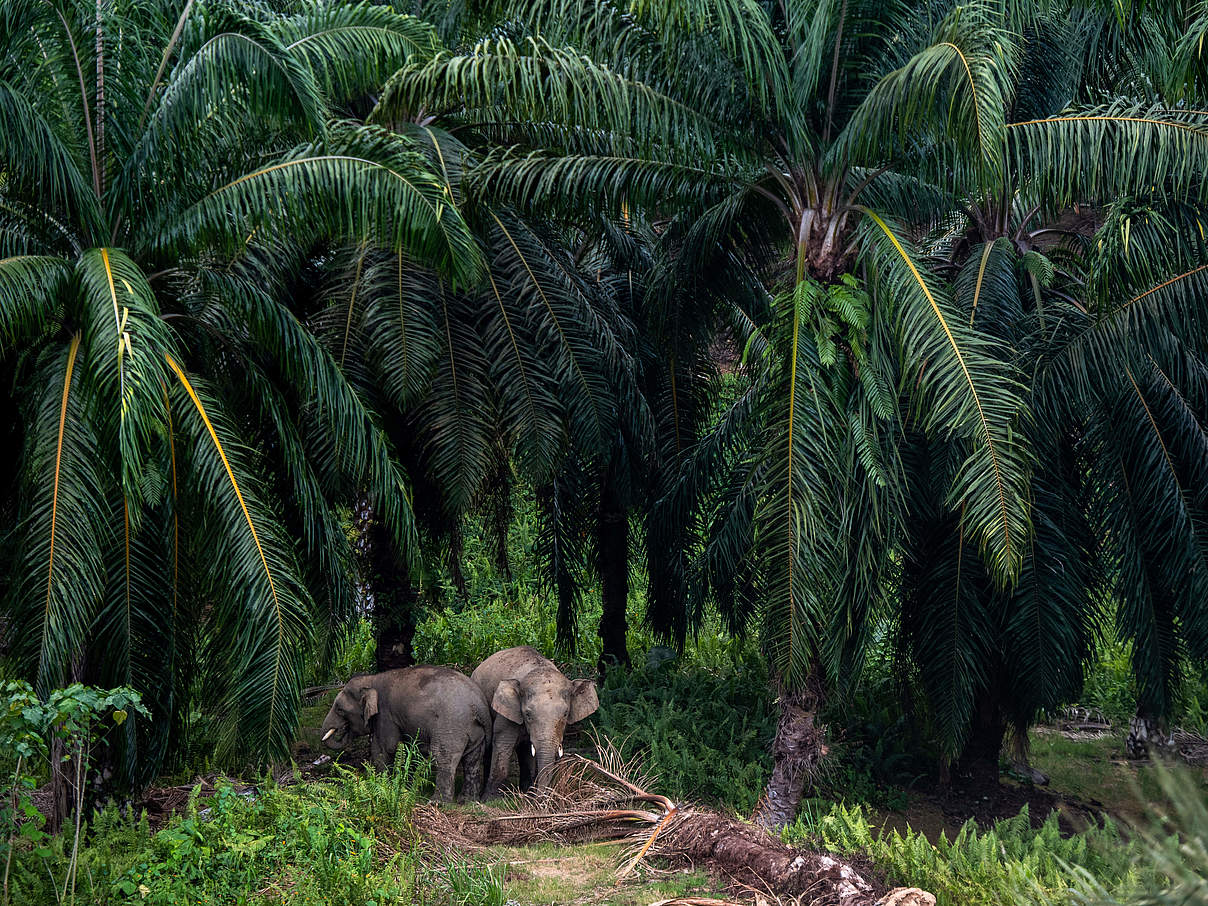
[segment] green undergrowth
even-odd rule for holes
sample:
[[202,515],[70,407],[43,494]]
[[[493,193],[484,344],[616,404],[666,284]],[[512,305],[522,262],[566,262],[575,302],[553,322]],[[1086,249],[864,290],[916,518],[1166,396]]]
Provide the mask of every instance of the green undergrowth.
[[[1132,647],[1109,634],[1098,647],[1095,658],[1086,668],[1082,692],[1076,704],[1107,719],[1123,732],[1136,710],[1137,690],[1132,661]],[[1181,666],[1171,711],[1167,718],[1168,724],[1208,736],[1208,668],[1187,658]]]
[[952,839],[942,833],[934,843],[917,830],[878,832],[865,807],[814,802],[807,804],[796,821],[781,834],[788,843],[809,845],[840,854],[864,853],[893,885],[920,887],[935,894],[938,906],[1003,906],[1041,901],[1052,904],[1081,902],[1082,878],[1090,875],[1106,890],[1125,898],[1162,887],[1164,876],[1144,859],[1144,850],[1108,819],[1077,834],[1062,836],[1056,812],[1038,827],[1033,827],[1026,806],[1019,815],[998,822],[985,831],[969,820]]
[[413,748],[403,746],[394,770],[380,775],[336,769],[330,783],[267,784],[245,792],[226,782],[210,797],[192,796],[186,809],[153,833],[144,816],[134,820],[112,807],[93,815],[80,850],[78,879],[74,893],[52,882],[71,859],[69,836],[61,835],[52,840],[51,872],[46,871],[44,858],[29,851],[17,854],[9,882],[11,903],[31,906],[67,902],[82,904],[141,904],[145,906],[322,906],[401,906],[406,903],[439,906],[503,906],[502,875],[472,861],[427,865],[417,855],[418,834],[410,821],[414,806],[428,793],[428,764]]
[[666,657],[653,656],[644,668],[609,673],[600,692],[601,707],[594,720],[595,731],[618,747],[624,757],[637,759],[645,771],[654,776],[659,791],[672,797],[730,807],[745,815],[753,809],[771,766],[770,743],[776,726],[776,712],[766,672],[757,658],[743,659],[712,671],[689,659],[682,661],[667,653]]

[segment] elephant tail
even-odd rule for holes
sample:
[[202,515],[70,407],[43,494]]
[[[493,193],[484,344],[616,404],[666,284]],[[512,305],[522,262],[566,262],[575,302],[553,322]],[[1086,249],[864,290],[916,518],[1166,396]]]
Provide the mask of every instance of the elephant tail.
[[487,744],[489,745],[492,737],[493,727],[493,721],[490,709],[484,700],[474,702],[473,709],[473,718],[475,723],[482,727]]
[[482,727],[483,733],[480,740],[471,742],[466,756],[465,769],[466,784],[475,798],[482,798],[485,791],[488,769],[492,762],[493,721],[489,707],[486,706],[485,701],[475,702],[473,710],[473,722]]

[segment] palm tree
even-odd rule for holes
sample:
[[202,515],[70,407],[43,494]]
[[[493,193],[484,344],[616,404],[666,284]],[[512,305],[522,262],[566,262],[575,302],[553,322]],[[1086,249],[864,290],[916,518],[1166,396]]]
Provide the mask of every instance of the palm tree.
[[126,780],[145,781],[179,744],[193,686],[221,727],[221,753],[254,760],[282,756],[295,731],[303,660],[317,625],[336,623],[354,600],[343,570],[350,554],[333,505],[368,493],[402,548],[413,551],[414,525],[402,472],[376,417],[290,305],[291,273],[322,243],[347,239],[430,262],[458,286],[474,281],[481,265],[473,239],[421,156],[396,135],[330,120],[328,111],[363,95],[406,60],[432,52],[437,42],[430,26],[385,8],[341,3],[304,5],[288,16],[259,3],[12,0],[0,8],[0,355],[6,379],[5,406],[14,417],[5,488],[4,605],[18,662],[44,692],[73,678],[134,686],[155,715],[150,725],[124,739]]
[[[448,559],[456,580],[461,520],[473,510],[486,513],[499,538],[500,566],[504,571],[511,495],[517,485],[535,489],[543,524],[540,555],[550,587],[559,602],[559,635],[566,644],[574,640],[574,620],[593,546],[607,562],[610,543],[584,544],[590,530],[600,538],[627,525],[627,509],[615,498],[614,450],[646,441],[649,420],[633,346],[634,329],[624,302],[639,288],[608,241],[608,226],[591,217],[533,218],[481,194],[466,178],[494,143],[476,134],[462,118],[419,97],[405,100],[389,87],[368,117],[418,147],[443,181],[447,198],[473,232],[487,267],[485,281],[463,286],[404,252],[390,253],[360,245],[341,250],[325,290],[325,310],[314,322],[330,351],[362,395],[387,417],[384,424],[417,484],[416,513],[431,561]],[[388,539],[372,538],[375,611],[380,623],[379,648],[397,648],[403,658],[422,574],[401,564]],[[623,538],[605,589],[609,603],[627,598],[628,544]]]
[[[1139,8],[1118,20],[1112,11],[1039,8],[1002,24],[1018,37],[1009,91],[983,95],[983,116],[1004,138],[1009,162],[990,177],[949,168],[961,206],[933,239],[931,263],[954,282],[956,303],[971,321],[1013,348],[1022,373],[1027,374],[1033,421],[1027,429],[1037,459],[1031,486],[1032,535],[1019,582],[997,589],[974,556],[958,516],[943,508],[943,486],[934,480],[953,454],[931,440],[912,445],[911,520],[903,540],[902,649],[918,667],[944,751],[994,778],[1005,728],[1025,748],[1027,727],[1044,711],[1076,697],[1102,620],[1115,618],[1117,635],[1132,641],[1143,716],[1168,714],[1182,657],[1203,655],[1202,501],[1194,475],[1206,466],[1200,442],[1205,411],[1196,374],[1203,365],[1199,268],[1204,259],[1194,212],[1200,207],[1199,176],[1180,171],[1184,161],[1201,156],[1207,134],[1202,116],[1174,112],[1193,103],[1200,84],[1177,50],[1186,40],[1180,10]],[[1079,131],[1060,146],[1031,145],[1035,130],[1047,123],[1072,123]],[[1112,158],[1121,141],[1147,157],[1120,154],[1120,168],[1141,164],[1142,177],[1118,168]],[[1112,108],[1092,108],[1106,94]]]
[[[465,54],[442,53],[404,69],[390,89],[403,102],[455,113],[501,144],[470,176],[488,193],[531,209],[559,211],[584,206],[681,224],[676,256],[693,292],[714,300],[713,320],[730,322],[745,351],[750,388],[693,449],[692,465],[663,502],[707,526],[697,580],[738,624],[755,611],[784,692],[773,776],[759,816],[770,824],[789,820],[823,745],[815,710],[853,669],[873,618],[897,610],[900,563],[907,591],[945,587],[1004,601],[1008,614],[1045,617],[1043,582],[1032,550],[1054,538],[1075,551],[1083,536],[1051,514],[1078,461],[1058,456],[1062,436],[1044,433],[1018,351],[999,318],[971,317],[972,297],[996,253],[993,230],[976,245],[975,283],[944,278],[972,259],[967,250],[934,270],[934,235],[971,210],[1010,212],[1018,189],[1025,232],[1034,206],[1051,226],[1078,206],[1149,193],[1158,185],[1198,199],[1205,151],[1203,115],[1156,105],[1103,104],[1092,92],[1120,75],[1074,73],[1071,90],[1035,46],[1051,4],[889,4],[843,0],[616,3],[568,0],[529,10],[504,3],[506,27]],[[960,752],[992,657],[993,627],[949,606],[969,646],[936,636],[944,662],[922,663],[951,702],[949,751]],[[1095,20],[1094,46],[1123,48],[1113,59],[1140,80],[1149,62],[1095,6],[1054,9]],[[1061,637],[1074,615],[1037,640],[1062,667],[1038,681],[1054,690],[1064,683],[1086,639]],[[1011,251],[1037,280],[1041,319],[1064,288],[1051,282],[1043,251],[1025,246]],[[927,576],[925,523],[938,523],[948,552]],[[916,655],[941,610],[904,616]],[[1085,610],[1084,592],[1055,601]],[[1097,260],[1120,263],[1109,248]]]

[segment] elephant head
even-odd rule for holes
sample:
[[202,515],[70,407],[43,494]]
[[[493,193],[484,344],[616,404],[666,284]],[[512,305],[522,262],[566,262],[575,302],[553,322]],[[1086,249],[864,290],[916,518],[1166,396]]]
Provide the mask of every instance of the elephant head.
[[544,788],[548,781],[547,767],[562,754],[562,742],[566,727],[583,719],[595,712],[599,706],[595,683],[589,679],[571,681],[552,665],[536,667],[519,679],[505,679],[500,682],[491,704],[494,711],[511,721],[526,727],[536,764],[538,789]]
[[370,722],[378,714],[378,691],[371,683],[372,677],[359,677],[350,681],[336,697],[322,725],[322,742],[331,749],[340,750],[345,747],[350,736],[367,735],[370,731]]

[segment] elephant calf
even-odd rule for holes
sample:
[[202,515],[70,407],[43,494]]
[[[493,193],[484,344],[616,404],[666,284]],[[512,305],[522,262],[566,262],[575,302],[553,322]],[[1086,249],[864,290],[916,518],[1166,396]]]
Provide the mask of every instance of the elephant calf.
[[350,736],[370,735],[372,761],[379,770],[385,770],[393,760],[401,739],[414,739],[434,760],[436,796],[442,801],[454,799],[454,779],[459,763],[463,765],[463,796],[477,798],[482,792],[484,752],[491,733],[491,714],[480,688],[462,673],[444,667],[416,666],[353,678],[337,696],[322,726],[322,740],[330,749],[343,750]]
[[562,754],[563,735],[567,726],[585,718],[598,709],[598,698],[594,682],[589,679],[571,681],[548,659],[532,647],[521,646],[500,651],[483,661],[471,676],[489,703],[494,716],[491,765],[485,796],[497,795],[507,778],[513,752],[519,757],[521,787],[525,789],[534,778],[540,789],[547,783],[546,768]]

